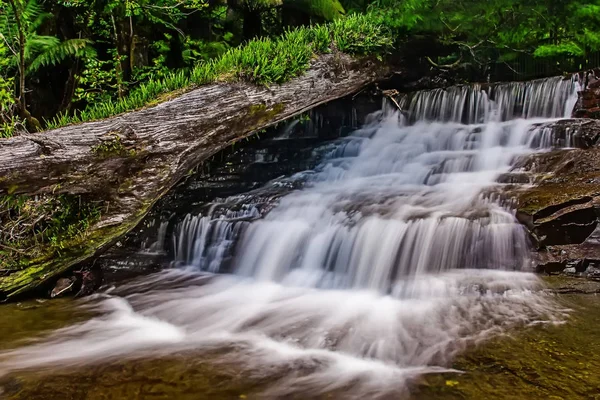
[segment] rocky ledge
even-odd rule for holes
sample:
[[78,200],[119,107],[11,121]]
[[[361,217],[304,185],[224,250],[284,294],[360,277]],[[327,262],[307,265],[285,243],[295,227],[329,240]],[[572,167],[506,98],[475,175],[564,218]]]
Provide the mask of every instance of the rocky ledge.
[[528,177],[530,185],[511,186],[509,192],[516,201],[516,217],[528,230],[535,249],[533,257],[537,272],[555,273],[562,272],[600,279],[600,228],[598,223],[600,215],[600,121],[588,119],[572,119],[550,124],[546,127],[553,130],[553,140],[558,144],[576,148],[562,149],[530,156],[518,163],[512,175]]

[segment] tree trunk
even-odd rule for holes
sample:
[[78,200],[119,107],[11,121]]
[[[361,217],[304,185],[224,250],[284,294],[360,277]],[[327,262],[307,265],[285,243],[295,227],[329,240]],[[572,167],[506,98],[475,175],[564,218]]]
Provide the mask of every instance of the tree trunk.
[[[217,152],[259,130],[304,112],[318,105],[355,92],[387,74],[388,69],[367,59],[357,60],[335,52],[312,61],[311,69],[302,76],[282,85],[259,87],[245,83],[217,84],[206,85],[160,105],[100,121],[68,126],[45,133],[18,136],[0,141],[0,194],[82,194],[102,202],[102,216],[100,221],[88,229],[86,239],[77,245],[70,246],[59,256],[50,255],[41,262],[20,270],[10,266],[0,266],[11,273],[0,277],[0,295],[10,296],[35,287],[75,264],[90,257],[109,246],[135,226],[154,203],[193,168]],[[113,154],[100,151],[102,144],[112,140],[120,144]]]
[[26,95],[25,84],[25,49],[26,39],[23,25],[21,19],[21,11],[17,6],[14,0],[10,0],[11,7],[12,7],[15,18],[16,26],[18,34],[19,46],[18,64],[19,82],[19,95],[21,111],[25,114],[27,111]]
[[259,36],[262,34],[262,25],[261,12],[256,10],[244,10],[243,15],[243,36],[244,40],[249,40]]
[[132,72],[131,65],[129,58],[130,56],[133,31],[132,19],[116,18],[112,12],[111,17],[113,32],[113,39],[116,52],[116,62],[117,60],[116,71],[119,97],[123,97],[126,93],[125,83],[130,81]]

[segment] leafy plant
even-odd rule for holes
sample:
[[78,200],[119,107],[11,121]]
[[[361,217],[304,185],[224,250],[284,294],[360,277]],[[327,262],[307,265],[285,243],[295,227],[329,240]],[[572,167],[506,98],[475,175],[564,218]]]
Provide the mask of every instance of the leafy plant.
[[36,0],[9,0],[5,2],[0,2],[0,37],[8,50],[8,67],[16,70],[18,78],[18,106],[23,117],[27,119],[34,128],[40,128],[39,123],[29,115],[27,109],[26,86],[26,77],[40,68],[58,64],[66,58],[71,56],[80,57],[84,55],[91,57],[95,55],[94,49],[90,45],[90,41],[86,39],[74,39],[62,41],[53,36],[39,35],[37,31],[49,14],[45,13]]

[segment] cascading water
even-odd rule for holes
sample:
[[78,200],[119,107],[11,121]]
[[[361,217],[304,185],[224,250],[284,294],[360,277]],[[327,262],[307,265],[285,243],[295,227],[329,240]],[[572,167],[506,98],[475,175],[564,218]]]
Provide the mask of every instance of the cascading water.
[[[361,398],[402,390],[408,377],[443,370],[452,356],[468,345],[514,325],[557,320],[553,303],[536,289],[539,281],[531,274],[519,272],[526,259],[527,239],[512,212],[482,195],[482,191],[495,185],[499,175],[508,171],[516,157],[560,144],[540,123],[569,115],[576,98],[577,82],[554,78],[535,82],[503,84],[483,89],[476,85],[417,93],[403,99],[404,113],[386,109],[373,116],[371,122],[344,139],[322,148],[327,153],[318,168],[269,183],[266,196],[260,190],[213,204],[201,215],[189,215],[175,226],[172,242],[176,260],[191,268],[171,270],[118,289],[94,305],[103,315],[52,335],[47,341],[0,354],[0,372],[49,365],[76,365],[118,356],[148,355],[183,349],[231,348],[222,358],[249,370],[264,367],[294,370],[302,367],[303,373],[292,373],[274,383],[264,396],[281,396],[299,392],[309,396],[353,386],[351,395]],[[206,277],[198,270],[234,273]]]
[[[481,190],[490,186],[500,174],[509,170],[516,156],[553,146],[555,142],[551,130],[535,125],[547,121],[539,118],[515,119],[514,115],[557,117],[570,116],[578,82],[554,78],[546,80],[498,85],[488,88],[490,95],[478,85],[419,92],[404,102],[412,119],[419,118],[419,122],[408,124],[394,112],[382,112],[374,122],[355,132],[330,151],[329,157],[310,175],[300,174],[305,188],[282,198],[277,207],[261,220],[254,204],[225,216],[210,210],[206,216],[188,216],[175,230],[176,259],[216,273],[224,254],[231,254],[234,242],[239,238],[235,268],[239,273],[262,279],[298,284],[306,278],[309,286],[364,287],[383,291],[392,290],[396,278],[457,268],[519,269],[525,259],[526,239],[522,229],[509,211],[481,197]],[[448,122],[427,122],[440,119]],[[252,225],[245,221],[257,219]]]

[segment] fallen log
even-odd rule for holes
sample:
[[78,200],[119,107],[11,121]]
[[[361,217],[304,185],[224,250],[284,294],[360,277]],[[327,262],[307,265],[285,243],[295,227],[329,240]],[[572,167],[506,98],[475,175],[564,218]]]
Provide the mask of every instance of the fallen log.
[[[68,240],[28,258],[15,253],[0,259],[0,270],[9,271],[0,275],[0,297],[10,297],[39,286],[76,264],[101,252],[134,227],[156,201],[197,165],[224,148],[258,131],[319,105],[355,92],[368,84],[384,77],[389,71],[384,65],[367,59],[358,60],[342,54],[335,53],[321,56],[313,61],[307,73],[285,84],[269,87],[260,87],[245,83],[225,83],[208,85],[187,92],[178,97],[152,107],[100,121],[74,125],[50,131],[0,140],[0,198],[21,195],[48,197],[66,195],[92,202],[99,215],[91,225]],[[62,208],[60,203],[54,209]],[[11,236],[4,232],[4,238]]]

